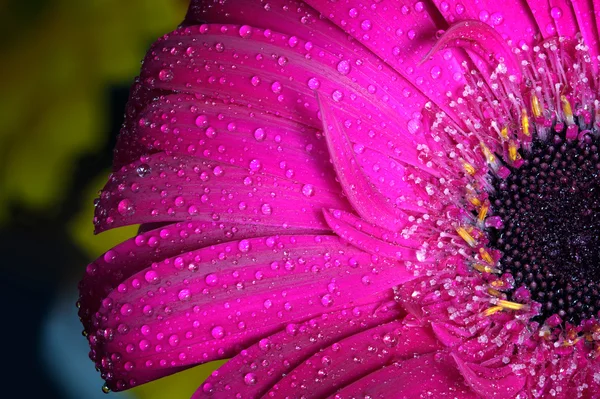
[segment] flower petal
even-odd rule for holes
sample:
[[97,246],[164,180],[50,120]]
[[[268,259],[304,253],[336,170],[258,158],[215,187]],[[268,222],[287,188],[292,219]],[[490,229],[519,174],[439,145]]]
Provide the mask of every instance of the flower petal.
[[459,356],[452,354],[453,359],[455,360],[459,370],[465,379],[466,384],[470,386],[474,391],[483,397],[491,399],[510,399],[515,398],[518,392],[525,386],[526,378],[523,376],[518,376],[513,373],[511,367],[507,366],[500,368],[487,368],[475,364],[462,361]]
[[592,64],[596,71],[598,61],[597,57],[600,51],[600,44],[598,38],[600,34],[596,21],[595,12],[598,12],[598,3],[586,0],[575,0],[571,1],[561,0],[532,0],[528,2],[533,12],[541,33],[544,38],[550,38],[556,36],[562,36],[574,39],[576,34],[580,32],[589,49]]
[[443,399],[479,399],[480,397],[469,389],[464,383],[463,379],[452,360],[442,353],[422,355],[413,359],[397,362],[387,367],[382,368],[366,376],[337,392],[332,398],[341,399],[369,396],[375,398],[412,398],[431,397]]
[[332,394],[337,390],[393,362],[438,350],[438,344],[430,331],[424,328],[407,326],[399,319],[361,332],[337,342],[315,354],[289,373],[266,394],[264,398],[288,398],[293,397],[322,398]]
[[[382,292],[414,277],[401,266],[382,260],[375,264],[370,255],[348,246],[331,236],[282,236],[250,239],[216,245],[163,260],[133,275],[124,281],[104,299],[92,324],[97,331],[90,331],[92,354],[98,366],[111,376],[107,379],[112,389],[122,389],[132,384],[145,382],[149,376],[156,378],[195,364],[230,356],[258,339],[281,329],[288,322],[305,320],[323,313],[370,303]],[[127,364],[117,361],[126,352]]]
[[511,40],[514,46],[519,46],[522,42],[531,45],[534,41],[538,30],[534,19],[528,6],[529,1],[523,0],[519,0],[508,2],[500,2],[492,0],[433,0],[436,6],[448,23],[453,24],[461,21],[472,20],[477,20],[485,23],[492,27],[506,40]]
[[324,210],[324,215],[327,222],[336,235],[354,246],[374,255],[405,261],[418,261],[417,252],[423,243],[416,240],[402,238],[399,233],[388,231],[372,225],[359,218],[350,214],[337,210]]
[[458,53],[435,54],[429,64],[414,68],[434,44],[436,31],[447,28],[446,23],[437,17],[437,13],[433,4],[426,2],[416,2],[401,0],[380,4],[367,5],[358,0],[348,0],[344,2],[309,0],[308,3],[391,66],[404,78],[413,83],[414,87],[430,99],[450,115],[454,115],[453,111],[448,105],[446,91],[453,91],[463,84],[461,63],[465,59]]
[[100,201],[96,209],[95,223],[98,232],[125,225],[143,223],[190,221],[207,221],[239,223],[254,223],[266,226],[279,226],[283,231],[287,228],[298,228],[322,230],[326,227],[320,210],[326,206],[349,208],[346,202],[339,193],[318,187],[307,193],[306,186],[311,182],[300,182],[292,178],[283,178],[270,174],[268,170],[255,172],[249,166],[239,166],[197,157],[169,155],[158,153],[131,164],[114,173],[101,193]]
[[[120,156],[120,166],[138,160],[141,155],[162,152],[187,156],[191,156],[248,167],[253,172],[266,171],[284,178],[295,178],[300,181],[310,181],[312,186],[320,186],[332,191],[341,191],[328,160],[327,146],[319,130],[270,114],[261,113],[241,106],[199,100],[192,95],[169,95],[159,97],[138,114],[138,125],[121,135],[117,147],[117,152],[128,156]],[[165,115],[169,115],[169,121],[165,124]]]
[[388,293],[376,302],[351,309],[326,314],[298,325],[291,325],[269,337],[264,338],[226,363],[202,384],[192,398],[196,399],[205,397],[222,398],[229,398],[239,393],[246,398],[259,398],[283,376],[318,351],[346,337],[401,317],[402,314],[394,303],[386,304],[386,299],[391,300]]
[[[137,235],[111,249],[87,266],[86,272],[79,285],[80,296],[79,301],[79,315],[86,330],[92,330],[91,321],[92,317],[98,310],[103,299],[122,282],[152,264],[184,253],[235,239],[259,237],[273,235],[281,232],[281,228],[277,226],[265,226],[257,224],[236,224],[213,222],[192,221],[173,224],[156,228]],[[286,232],[293,234],[305,234],[315,231],[298,229],[291,229]]]
[[324,130],[332,161],[343,189],[350,202],[361,217],[376,225],[384,227],[392,231],[397,231],[406,224],[407,215],[390,205],[381,194],[367,179],[356,159],[353,152],[336,115],[336,110],[328,102],[320,101]]
[[[146,58],[140,79],[142,83],[153,90],[174,91],[194,94],[201,101],[243,105],[260,118],[261,113],[273,114],[316,129],[322,129],[317,114],[318,106],[314,92],[339,104],[343,120],[369,119],[370,129],[358,129],[352,139],[385,154],[413,164],[417,163],[416,139],[408,124],[422,108],[427,100],[395,72],[367,52],[360,59],[350,44],[342,47],[326,42],[322,48],[315,42],[299,37],[292,38],[270,30],[262,30],[248,26],[224,25],[203,25],[199,27],[190,27],[173,32],[155,44]],[[401,156],[394,152],[395,147],[403,150]],[[225,120],[231,115],[224,113]],[[385,82],[395,82],[391,86]],[[169,117],[164,124],[169,125]]]

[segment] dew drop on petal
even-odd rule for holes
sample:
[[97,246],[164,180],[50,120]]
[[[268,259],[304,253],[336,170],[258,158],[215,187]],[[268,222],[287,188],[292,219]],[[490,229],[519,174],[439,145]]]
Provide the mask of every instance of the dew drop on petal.
[[314,186],[311,184],[305,184],[302,188],[302,192],[304,196],[309,197],[313,196],[315,191]]
[[214,286],[218,284],[218,278],[216,274],[210,273],[212,274],[208,274],[205,278],[205,283],[210,286]]
[[169,69],[163,69],[159,71],[159,75],[158,76],[161,81],[167,82],[173,79],[173,72]]
[[244,38],[245,38],[249,37],[252,33],[252,29],[251,27],[247,25],[244,25],[239,28],[239,35]]
[[348,60],[341,60],[337,65],[337,70],[340,74],[345,75],[347,75],[350,71],[351,68],[350,63]]
[[310,78],[308,82],[308,87],[311,89],[315,90],[319,88],[320,87],[320,83],[318,79],[313,77],[314,78]]
[[132,216],[135,212],[135,208],[131,200],[127,199],[122,199],[118,204],[117,209],[119,213],[123,216]]
[[191,291],[188,289],[183,289],[179,291],[178,296],[178,297],[180,301],[186,301],[190,299],[191,297]]
[[144,277],[147,282],[151,284],[157,284],[160,280],[159,276],[157,272],[153,270],[151,270],[146,272]]
[[257,382],[257,378],[255,374],[253,373],[248,373],[244,375],[244,383],[247,385],[255,385]]
[[251,250],[251,244],[249,240],[245,239],[243,240],[241,240],[238,244],[238,248],[240,251],[241,252],[245,253]]
[[211,334],[213,338],[218,339],[223,338],[225,334],[224,328],[220,326],[216,326],[212,328],[211,333]]
[[204,128],[204,129],[208,127],[208,119],[206,115],[200,115],[196,118],[195,122],[196,126],[200,128]]
[[266,134],[263,128],[257,128],[254,132],[254,136],[255,140],[259,141],[259,142],[264,140],[266,136]]

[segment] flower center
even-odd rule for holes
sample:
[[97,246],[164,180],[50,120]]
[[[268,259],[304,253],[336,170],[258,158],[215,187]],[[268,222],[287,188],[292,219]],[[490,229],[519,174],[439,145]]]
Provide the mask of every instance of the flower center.
[[565,321],[577,324],[581,321],[595,316],[600,309],[600,156],[599,152],[600,140],[591,133],[581,139],[565,140],[565,127],[557,123],[546,141],[534,140],[531,152],[523,152],[523,164],[518,168],[509,166],[511,173],[505,180],[497,177],[493,179],[494,190],[489,199],[495,211],[504,221],[504,227],[489,232],[490,245],[503,253],[501,263],[503,271],[511,273],[515,280],[515,287],[524,286],[528,288],[534,300],[542,304],[541,318],[545,319],[556,313]]

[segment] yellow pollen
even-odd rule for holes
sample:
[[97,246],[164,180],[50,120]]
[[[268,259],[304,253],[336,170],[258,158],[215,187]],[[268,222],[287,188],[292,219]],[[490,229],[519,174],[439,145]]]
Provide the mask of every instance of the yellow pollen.
[[566,96],[565,95],[561,95],[560,99],[561,99],[563,111],[567,119],[567,123],[569,124],[573,124],[574,122],[573,118],[573,114],[571,106]]
[[508,127],[505,126],[501,131],[501,135],[504,140],[507,140],[508,138]]
[[500,306],[494,306],[485,310],[483,313],[484,316],[490,316],[498,312],[503,310],[504,309]]
[[530,135],[530,130],[529,119],[526,111],[525,108],[523,108],[521,114],[521,119],[522,129],[524,134],[529,137]]
[[534,94],[532,94],[531,101],[531,107],[534,117],[538,118],[542,115],[543,111],[543,109],[539,101],[538,97]]
[[473,268],[480,272],[485,273],[492,273],[496,274],[500,273],[500,270],[497,269],[484,264],[479,263],[475,263],[474,265],[473,263]]
[[488,288],[487,292],[491,295],[497,297],[503,296],[501,292],[497,290],[492,288]]
[[503,280],[495,280],[490,283],[490,285],[497,288],[501,288],[505,286],[505,284]]
[[474,167],[469,163],[465,161],[463,161],[463,167],[466,172],[467,173],[472,176],[473,175],[474,175],[476,171]]
[[479,221],[482,222],[485,220],[487,214],[489,209],[489,205],[488,203],[484,203],[481,207],[479,211],[478,218]]
[[485,248],[480,248],[479,251],[480,255],[484,261],[486,261],[488,264],[493,265],[494,263],[493,259],[489,253]]
[[486,145],[482,142],[481,145],[482,150],[486,158],[488,163],[492,164],[495,163],[496,159],[496,158],[494,155]]
[[504,300],[498,300],[498,301],[497,305],[503,308],[503,309],[516,310],[521,310],[526,309],[527,305],[522,304]]
[[476,243],[475,239],[469,233],[466,229],[462,227],[459,227],[455,229],[459,235],[469,246],[473,247]]
[[516,144],[512,139],[509,143],[508,151],[509,155],[509,159],[514,162],[517,158],[517,148]]
[[473,197],[469,198],[469,200],[474,206],[479,207],[481,205],[481,201],[476,197]]

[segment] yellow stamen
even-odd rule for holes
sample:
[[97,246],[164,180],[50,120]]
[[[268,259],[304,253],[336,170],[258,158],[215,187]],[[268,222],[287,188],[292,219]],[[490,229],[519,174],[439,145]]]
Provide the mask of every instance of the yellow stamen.
[[469,198],[469,200],[475,207],[479,207],[481,205],[481,201],[476,197],[473,197]]
[[503,127],[501,131],[501,135],[504,140],[507,140],[508,138],[508,127],[504,126],[506,127]]
[[486,261],[488,264],[493,265],[494,263],[493,259],[489,253],[485,248],[480,248],[479,251],[480,255],[484,261]]
[[504,287],[505,285],[504,281],[502,280],[495,280],[490,283],[491,286],[498,288]]
[[517,158],[517,148],[516,143],[512,140],[511,140],[508,147],[509,159],[514,162]]
[[479,211],[478,218],[479,221],[482,222],[485,220],[487,214],[489,209],[489,205],[488,203],[484,203],[481,207]]
[[527,111],[523,107],[521,114],[521,121],[522,129],[524,134],[529,137],[530,135],[530,128],[528,114],[527,116]]
[[496,274],[500,273],[500,270],[497,269],[484,264],[479,263],[475,263],[474,265],[473,263],[473,268],[480,272],[485,273],[492,273]]
[[483,143],[481,143],[481,147],[484,154],[488,163],[492,164],[496,162],[496,158],[489,148]]
[[561,99],[563,111],[567,120],[567,124],[572,125],[574,122],[572,109],[570,104],[566,96],[565,95],[561,95],[560,99]]
[[472,176],[473,175],[474,175],[476,171],[474,167],[469,163],[465,161],[463,161],[463,167],[466,172],[467,173]]
[[488,293],[493,296],[498,297],[502,296],[502,294],[501,292],[497,290],[492,288],[488,288]]
[[485,310],[483,313],[484,316],[490,316],[498,312],[503,310],[504,309],[500,306],[494,306]]
[[542,115],[543,111],[543,109],[539,101],[538,97],[534,94],[532,94],[531,101],[531,107],[534,117],[538,118]]
[[497,305],[503,308],[504,309],[517,310],[521,310],[526,309],[527,305],[522,304],[504,300],[498,300],[498,301]]
[[476,243],[475,239],[472,237],[466,229],[462,227],[459,227],[455,229],[459,235],[469,246],[473,247]]

